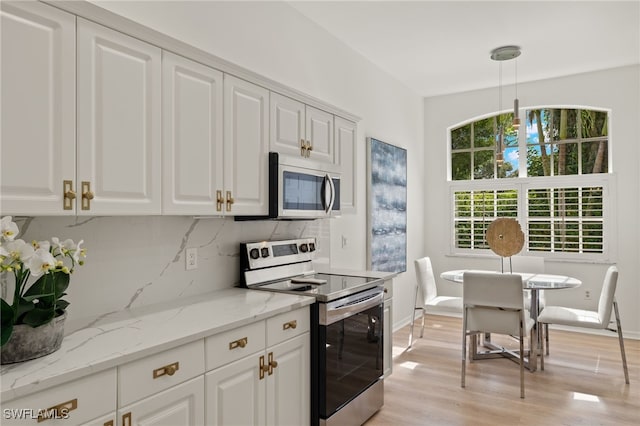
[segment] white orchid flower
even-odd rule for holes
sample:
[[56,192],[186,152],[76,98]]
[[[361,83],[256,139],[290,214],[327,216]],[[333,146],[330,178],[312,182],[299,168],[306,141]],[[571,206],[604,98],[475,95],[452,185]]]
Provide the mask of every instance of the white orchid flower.
[[82,256],[82,258],[86,257],[86,250],[81,248],[82,243],[83,244],[84,240],[80,240],[74,248],[71,255],[74,261],[74,262],[79,263]]
[[35,249],[39,249],[41,248],[47,251],[50,251],[51,244],[50,242],[46,240],[40,241],[33,240],[32,243],[33,248]]
[[12,259],[12,261],[24,262],[34,255],[34,250],[32,246],[21,239],[6,242],[3,246],[8,253],[7,257]]
[[55,259],[52,254],[47,251],[43,249],[37,249],[34,253],[25,264],[30,271],[33,277],[38,277],[49,272],[49,271],[55,267],[56,263]]
[[12,216],[4,216],[0,221],[0,235],[4,240],[9,241],[13,241],[19,232],[18,227],[16,223],[12,221]]

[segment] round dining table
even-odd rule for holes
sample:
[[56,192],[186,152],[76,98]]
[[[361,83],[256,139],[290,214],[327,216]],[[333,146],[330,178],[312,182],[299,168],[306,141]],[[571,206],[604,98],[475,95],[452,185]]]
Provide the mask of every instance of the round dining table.
[[[534,321],[533,334],[535,332],[534,341],[538,342],[538,347],[540,347],[538,328],[539,302],[539,290],[552,290],[574,288],[579,287],[583,281],[573,277],[562,275],[543,274],[520,272],[513,272],[512,274],[522,276],[523,289],[531,291],[531,306],[530,313],[531,317]],[[441,278],[452,282],[463,283],[463,276],[465,272],[478,272],[495,273],[500,271],[463,269],[461,270],[452,270],[441,273]],[[537,367],[537,359],[529,359],[529,369],[534,372]]]

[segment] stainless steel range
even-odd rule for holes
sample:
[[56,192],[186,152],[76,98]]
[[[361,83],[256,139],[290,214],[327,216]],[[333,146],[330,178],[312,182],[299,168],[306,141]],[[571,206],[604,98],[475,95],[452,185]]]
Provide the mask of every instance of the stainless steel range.
[[317,298],[311,309],[311,425],[361,425],[383,405],[383,306],[383,279],[329,274],[318,274],[314,272],[312,262],[317,242],[312,238],[304,238],[281,241],[267,241],[242,243],[240,248],[242,285],[252,289],[306,295]]

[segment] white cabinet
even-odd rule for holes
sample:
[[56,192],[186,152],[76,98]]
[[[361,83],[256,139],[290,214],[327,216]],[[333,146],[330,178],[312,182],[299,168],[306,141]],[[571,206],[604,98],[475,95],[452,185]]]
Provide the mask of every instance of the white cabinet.
[[163,57],[163,172],[162,190],[163,194],[162,210],[163,214],[182,214],[209,215],[222,212],[222,203],[217,201],[216,195],[222,196],[223,182],[223,73],[219,71],[165,51]]
[[0,198],[1,214],[46,215],[75,214],[75,202],[67,202],[68,209],[64,209],[64,182],[68,181],[67,190],[75,191],[75,158],[76,154],[75,109],[75,16],[39,2],[4,2],[0,3],[1,53],[1,103]]
[[[32,425],[36,423],[41,423],[45,426],[52,425],[74,425],[87,424],[94,425],[99,424],[103,425],[113,419],[116,406],[116,369],[110,369],[58,386],[53,390],[45,390],[20,398],[12,400],[7,403],[3,401],[2,406],[3,415],[2,420],[2,425]],[[105,422],[99,423],[103,418]]]
[[384,282],[384,294],[383,316],[384,328],[383,351],[384,362],[383,363],[383,374],[385,378],[392,374],[393,356],[393,328],[392,324],[393,320],[393,279],[389,279]]
[[109,214],[161,214],[160,178],[161,156],[160,122],[161,116],[161,49],[121,33],[82,19],[78,17],[77,28],[77,84],[78,116],[77,121],[78,141],[77,146],[78,214],[96,215]]
[[195,426],[204,424],[204,377],[200,376],[189,381],[172,387],[164,391],[118,410],[118,416],[120,421],[119,426],[130,426],[137,425],[142,426],[167,425]]
[[309,307],[290,312],[206,339],[207,369],[211,366],[217,367],[206,374],[206,425],[240,424],[245,425],[297,425],[308,424],[310,419],[310,362]]
[[268,215],[268,162],[269,90],[230,75],[224,74],[224,187],[221,194],[224,215]]
[[357,169],[356,123],[336,116],[334,120],[335,130],[336,164],[340,166],[341,171],[340,192],[340,205],[341,213],[356,213],[356,207]]
[[270,105],[271,115],[270,138],[270,147],[271,151],[294,156],[299,156],[333,164],[334,160],[334,152],[333,115],[272,91]]

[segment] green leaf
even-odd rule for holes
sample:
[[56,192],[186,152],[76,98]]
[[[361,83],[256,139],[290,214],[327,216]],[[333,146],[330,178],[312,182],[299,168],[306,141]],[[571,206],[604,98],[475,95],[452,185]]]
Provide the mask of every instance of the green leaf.
[[17,323],[19,324],[22,316],[27,312],[35,308],[34,304],[27,300],[23,298],[20,298],[18,303],[17,310],[17,316],[18,320]]
[[27,302],[31,302],[34,300],[43,298],[55,296],[54,295],[53,293],[48,293],[46,294],[38,294],[26,296],[22,298],[21,299]]
[[46,307],[53,306],[55,299],[53,283],[53,273],[45,274],[38,278],[25,292],[23,296],[27,301],[30,298],[38,298],[40,303],[38,304]]
[[64,312],[64,310],[68,307],[70,303],[68,301],[64,300],[60,299],[62,300],[58,300],[56,306],[57,304],[57,311],[61,311]]
[[62,295],[68,287],[70,282],[70,275],[63,272],[54,272],[53,274],[55,281],[55,293],[59,299]]
[[24,317],[23,322],[35,328],[41,325],[45,324],[53,319],[55,314],[54,309],[47,309],[35,308],[27,313]]
[[1,301],[0,315],[1,327],[0,346],[3,346],[9,339],[12,333],[13,327],[13,317],[14,313],[13,309],[4,299],[0,299]]

